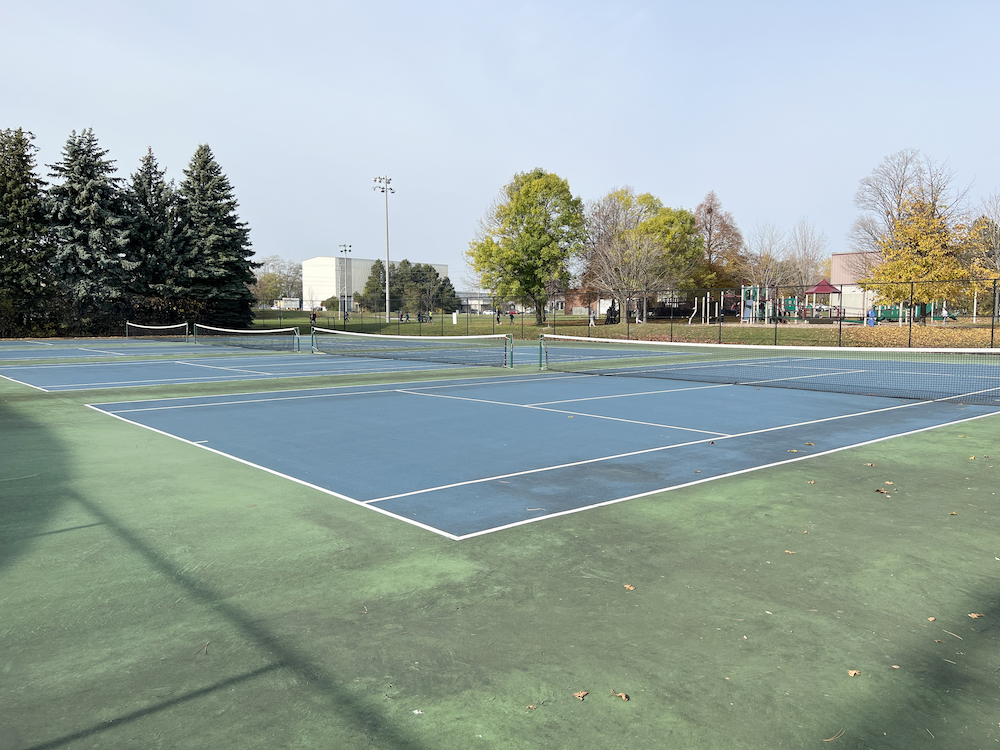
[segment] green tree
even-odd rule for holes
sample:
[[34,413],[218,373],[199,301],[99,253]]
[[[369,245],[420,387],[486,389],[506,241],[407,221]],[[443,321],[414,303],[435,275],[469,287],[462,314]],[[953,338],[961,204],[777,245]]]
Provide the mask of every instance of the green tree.
[[165,296],[180,300],[193,300],[194,317],[213,324],[232,327],[246,327],[252,320],[253,295],[249,288],[255,281],[253,270],[259,265],[250,260],[252,253],[248,226],[239,219],[234,191],[208,145],[202,144],[195,152],[180,184],[179,191],[179,253],[173,277],[164,287]]
[[462,304],[449,277],[444,277],[441,281],[437,294],[436,305],[443,313],[450,313],[459,310]]
[[470,244],[465,256],[479,279],[479,285],[498,298],[530,301],[534,307],[537,325],[541,325],[548,296],[547,290],[554,280],[566,281],[569,276],[568,264],[583,251],[585,234],[583,205],[579,198],[573,196],[566,180],[537,167],[529,172],[517,174],[503,189],[481,222],[477,238]]
[[13,335],[28,332],[34,322],[41,322],[45,315],[43,308],[46,302],[51,301],[53,290],[49,269],[52,246],[48,239],[44,200],[44,184],[35,171],[33,135],[19,128],[0,130],[0,335]]
[[385,302],[385,288],[384,284],[385,266],[381,260],[375,259],[371,271],[361,294],[355,296],[355,301],[364,309],[370,311],[383,311]]
[[132,292],[136,295],[137,315],[152,321],[166,323],[183,320],[182,312],[175,300],[167,299],[175,273],[178,251],[178,231],[177,194],[173,184],[165,179],[165,170],[160,169],[150,148],[131,179],[125,194],[125,204],[130,220],[128,257],[139,264],[132,278]]
[[75,311],[74,324],[78,329],[94,333],[114,330],[126,311],[129,286],[138,263],[129,260],[129,222],[118,178],[113,177],[115,170],[114,161],[106,158],[107,151],[100,148],[92,129],[87,129],[78,134],[74,130],[64,146],[62,160],[51,166],[53,177],[61,181],[48,191],[48,216],[55,245],[52,264],[55,279]]

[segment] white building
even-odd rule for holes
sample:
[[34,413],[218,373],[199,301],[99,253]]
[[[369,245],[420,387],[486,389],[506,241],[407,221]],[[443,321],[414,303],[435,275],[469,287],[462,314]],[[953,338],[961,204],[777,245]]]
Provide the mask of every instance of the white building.
[[[324,301],[332,297],[347,298],[347,310],[354,310],[353,295],[362,292],[369,277],[376,260],[352,257],[348,255],[335,257],[317,257],[302,261],[303,309],[314,309],[320,307]],[[435,264],[431,264],[442,279],[448,276],[448,264]]]

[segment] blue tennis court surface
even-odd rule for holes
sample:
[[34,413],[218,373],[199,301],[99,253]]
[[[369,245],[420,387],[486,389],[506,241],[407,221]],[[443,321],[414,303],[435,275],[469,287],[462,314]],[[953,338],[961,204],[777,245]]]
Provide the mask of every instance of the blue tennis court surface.
[[[96,404],[92,408],[263,469],[457,540],[546,518],[819,455],[938,426],[996,414],[999,407],[741,386],[562,374],[517,376]],[[248,434],[267,435],[267,439],[246,441]],[[336,434],[340,448],[331,452],[330,441]]]
[[[373,374],[407,371],[453,369],[453,365],[377,359],[356,359],[304,354],[257,353],[248,355],[244,352],[239,356],[188,357],[175,359],[136,360],[36,364],[0,366],[0,376],[45,391],[67,391],[159,385],[169,385],[300,377]],[[185,352],[196,355],[201,352],[192,352],[189,347]]]

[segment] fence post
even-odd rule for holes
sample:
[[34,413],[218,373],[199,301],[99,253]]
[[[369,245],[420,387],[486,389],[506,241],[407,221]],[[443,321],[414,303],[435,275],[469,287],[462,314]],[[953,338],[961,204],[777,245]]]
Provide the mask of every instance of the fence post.
[[912,334],[913,312],[914,282],[910,281],[910,288],[909,310],[908,319],[908,348],[912,346]]
[[1000,297],[998,297],[997,279],[994,279],[993,284],[992,307],[991,311],[990,342],[990,348],[994,348],[995,326],[998,315],[997,305],[1000,301]]

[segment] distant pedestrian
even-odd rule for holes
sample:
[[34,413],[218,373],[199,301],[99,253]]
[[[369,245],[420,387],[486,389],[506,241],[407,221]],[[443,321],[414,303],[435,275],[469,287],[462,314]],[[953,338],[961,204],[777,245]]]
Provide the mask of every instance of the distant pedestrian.
[[501,322],[501,311],[497,308],[496,315],[496,321],[499,325]]
[[866,325],[869,327],[874,327],[876,323],[876,313],[874,308],[871,308],[867,314]]
[[410,316],[408,312],[405,315],[405,322],[409,323],[410,321]]
[[946,305],[943,302],[942,309],[942,324],[946,324],[948,320],[948,311]]
[[310,322],[312,326],[315,326],[317,321],[317,315],[315,311],[310,312]]
[[513,327],[514,324],[515,316],[515,312],[516,311],[512,310],[509,313],[510,323]]
[[596,327],[596,313],[592,308],[589,313],[589,327]]

